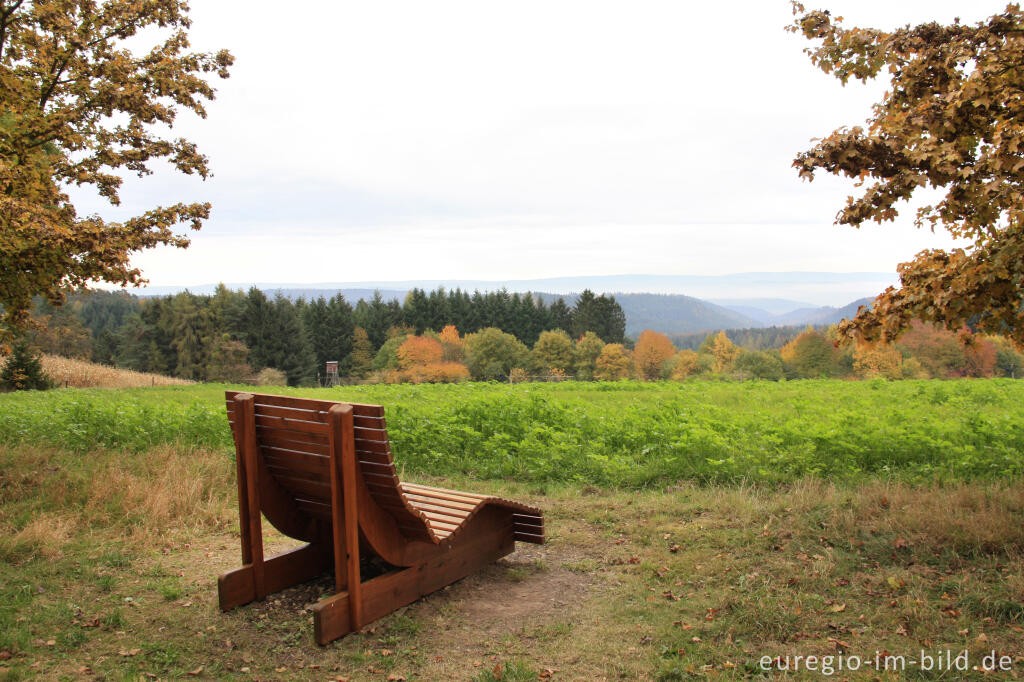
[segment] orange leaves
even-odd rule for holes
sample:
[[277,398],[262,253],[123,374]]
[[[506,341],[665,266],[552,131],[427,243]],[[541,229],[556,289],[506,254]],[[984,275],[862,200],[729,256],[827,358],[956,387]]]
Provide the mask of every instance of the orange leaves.
[[662,371],[666,363],[676,352],[676,348],[666,335],[650,330],[644,330],[639,336],[633,353],[635,366],[639,375],[649,381],[661,378]]
[[[446,328],[448,338],[444,342],[428,336],[410,336],[396,349],[399,365],[399,369],[388,374],[388,383],[408,382],[415,383],[433,383],[458,382],[469,378],[469,371],[464,364],[444,360],[445,352],[444,344],[451,346],[458,337],[458,333],[452,325]],[[461,349],[461,340],[457,343]]]
[[443,351],[441,342],[432,338],[420,336],[411,336],[398,347],[397,352],[400,368],[404,370],[410,369],[416,366],[421,366],[442,363]]

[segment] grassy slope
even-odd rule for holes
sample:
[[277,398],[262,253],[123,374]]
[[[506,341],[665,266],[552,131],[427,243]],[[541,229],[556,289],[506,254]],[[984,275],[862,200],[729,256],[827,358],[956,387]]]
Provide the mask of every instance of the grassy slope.
[[[1024,665],[1024,490],[1020,480],[935,487],[873,481],[835,485],[807,479],[779,487],[685,485],[637,493],[584,487],[428,479],[438,484],[500,493],[546,507],[550,544],[523,547],[511,557],[323,649],[314,645],[308,605],[330,589],[330,580],[319,580],[224,615],[217,610],[215,575],[239,564],[231,463],[218,452],[160,447],[138,457],[97,450],[89,457],[26,446],[0,449],[0,679],[137,679],[141,676],[278,679],[481,679],[528,680],[549,669],[557,680],[731,678],[757,676],[761,656],[915,654],[921,649],[968,651],[975,666],[990,649],[1011,657],[1018,675]],[[289,544],[272,533],[267,538],[272,552]]]

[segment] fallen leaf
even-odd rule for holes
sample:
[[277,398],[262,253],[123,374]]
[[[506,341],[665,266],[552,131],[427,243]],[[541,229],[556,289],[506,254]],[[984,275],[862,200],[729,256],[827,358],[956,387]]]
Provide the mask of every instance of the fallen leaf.
[[387,678],[388,682],[405,682],[406,678],[403,676],[396,674],[389,674]]
[[187,675],[192,676],[197,676],[201,674],[205,668],[202,666],[199,667],[193,670],[187,672]]
[[843,612],[846,608],[846,603],[836,604],[830,607],[829,611],[835,613]]
[[681,548],[678,544],[674,544],[669,547],[669,551],[672,553],[677,553]]

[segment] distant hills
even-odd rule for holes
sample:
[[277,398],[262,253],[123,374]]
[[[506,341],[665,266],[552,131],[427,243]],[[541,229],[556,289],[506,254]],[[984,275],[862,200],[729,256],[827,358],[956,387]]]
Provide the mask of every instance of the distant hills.
[[[587,288],[599,293],[612,293],[622,307],[627,319],[627,334],[635,335],[646,328],[666,333],[688,333],[716,330],[798,325],[828,325],[855,314],[858,306],[870,303],[874,296],[897,279],[891,273],[836,273],[782,272],[778,273],[742,273],[718,276],[623,275],[498,281],[454,280],[426,280],[300,284],[266,283],[227,284],[232,289],[255,287],[271,294],[279,292],[290,298],[329,296],[340,293],[351,302],[371,298],[377,289],[386,300],[403,300],[411,288],[420,288],[428,291],[439,287],[486,291],[506,288],[510,291],[537,292],[547,303],[562,295],[570,304],[577,293]],[[192,287],[150,287],[137,292],[141,296],[168,295],[187,289],[195,293],[212,293],[217,285],[209,284]]]

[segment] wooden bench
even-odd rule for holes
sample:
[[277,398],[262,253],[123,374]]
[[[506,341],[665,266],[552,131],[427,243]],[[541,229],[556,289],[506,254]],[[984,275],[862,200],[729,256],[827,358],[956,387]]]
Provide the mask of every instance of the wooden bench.
[[[335,592],[314,605],[315,640],[322,645],[355,630],[512,552],[516,540],[541,544],[545,541],[541,510],[499,498],[426,486],[400,483],[395,472],[382,406],[226,391],[227,410],[236,446],[242,559],[243,566],[218,577],[220,608],[227,610],[316,577],[334,567]],[[283,534],[309,544],[265,559],[263,554],[262,515]],[[360,557],[376,556],[391,568],[381,575],[364,581],[360,571]]]

